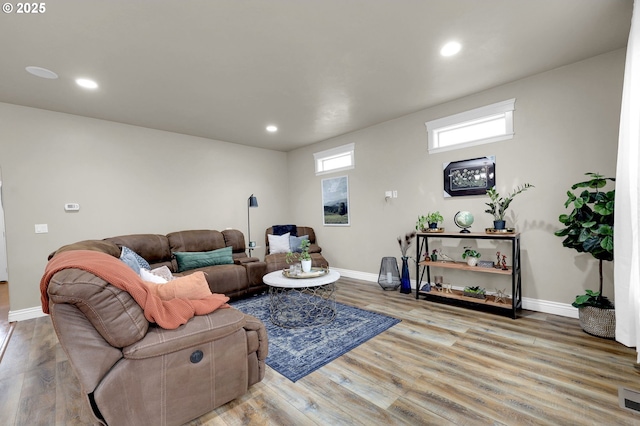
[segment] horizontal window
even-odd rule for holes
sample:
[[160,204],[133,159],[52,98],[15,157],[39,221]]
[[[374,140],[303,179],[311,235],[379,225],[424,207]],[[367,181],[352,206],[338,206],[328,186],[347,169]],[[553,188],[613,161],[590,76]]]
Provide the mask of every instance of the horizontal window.
[[428,134],[428,153],[434,153],[505,140],[512,138],[514,133],[513,118],[515,99],[501,102],[431,121],[425,123]]
[[317,175],[323,174],[351,169],[355,167],[354,149],[355,147],[353,143],[320,152],[314,154],[316,176]]

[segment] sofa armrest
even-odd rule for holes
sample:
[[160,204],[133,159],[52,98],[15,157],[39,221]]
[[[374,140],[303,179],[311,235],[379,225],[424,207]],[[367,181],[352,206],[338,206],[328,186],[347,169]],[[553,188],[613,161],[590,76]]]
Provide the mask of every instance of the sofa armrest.
[[262,279],[267,272],[267,266],[265,262],[259,261],[244,264],[247,272],[247,278],[251,286],[263,285]]
[[321,253],[322,249],[320,246],[314,243],[315,244],[311,244],[309,248],[309,253]]
[[249,352],[253,352],[256,351],[258,355],[258,360],[263,361],[267,359],[268,353],[268,338],[266,329],[263,323],[258,319],[250,315],[246,314],[246,322],[244,326],[245,330],[249,331],[253,331],[257,332],[258,342],[249,342]]

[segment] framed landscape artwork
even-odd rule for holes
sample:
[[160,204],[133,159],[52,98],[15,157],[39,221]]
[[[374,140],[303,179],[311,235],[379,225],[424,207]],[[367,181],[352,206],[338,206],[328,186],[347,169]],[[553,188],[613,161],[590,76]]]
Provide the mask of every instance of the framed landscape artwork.
[[484,157],[459,161],[443,164],[444,178],[444,197],[464,196],[473,195],[485,195],[487,190],[495,186],[495,156]]
[[323,179],[322,184],[323,225],[327,226],[350,226],[349,202],[348,176],[340,177]]

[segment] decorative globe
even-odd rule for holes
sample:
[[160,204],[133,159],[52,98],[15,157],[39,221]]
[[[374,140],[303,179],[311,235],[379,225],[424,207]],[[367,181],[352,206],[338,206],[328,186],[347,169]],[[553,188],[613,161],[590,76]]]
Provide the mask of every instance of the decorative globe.
[[458,211],[454,217],[454,221],[455,225],[462,229],[461,233],[467,233],[471,232],[467,229],[472,225],[474,221],[474,217],[470,212],[466,211]]

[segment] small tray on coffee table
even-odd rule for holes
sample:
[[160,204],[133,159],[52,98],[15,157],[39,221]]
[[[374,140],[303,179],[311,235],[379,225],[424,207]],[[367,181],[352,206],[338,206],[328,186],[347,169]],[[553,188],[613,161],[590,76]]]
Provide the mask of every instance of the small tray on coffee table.
[[310,272],[301,272],[296,275],[289,275],[289,269],[283,269],[282,273],[285,277],[295,279],[302,279],[319,277],[325,275],[329,273],[329,268],[312,267]]

